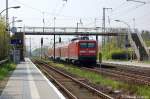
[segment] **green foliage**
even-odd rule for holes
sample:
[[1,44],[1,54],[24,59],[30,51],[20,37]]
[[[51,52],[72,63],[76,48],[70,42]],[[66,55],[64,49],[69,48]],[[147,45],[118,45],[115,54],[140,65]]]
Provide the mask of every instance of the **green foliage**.
[[[125,44],[127,43],[126,38],[125,36],[116,36],[114,37],[110,37],[110,40],[105,43],[105,45],[103,45],[101,51],[99,51],[103,54],[102,55],[103,60],[113,59],[122,60],[126,60],[130,58],[130,53],[132,50],[131,48],[125,48]],[[131,51],[129,50],[131,49]]]
[[142,35],[141,33],[143,39],[148,47],[149,45],[150,47],[150,31],[142,31]]
[[129,59],[130,58],[130,54],[129,54],[128,50],[120,49],[115,50],[111,51],[111,59],[118,59],[122,60]]
[[8,41],[9,37],[7,32],[6,31],[6,27],[4,19],[1,17],[0,18],[0,60],[4,59],[7,55],[8,51]]
[[16,68],[16,64],[14,64],[10,62],[5,64],[4,64],[0,66],[0,80],[3,80],[7,75],[8,77],[9,72],[15,69]]
[[[123,47],[124,45],[125,44],[120,45],[118,45],[122,47],[118,47],[118,46],[115,40],[110,41],[112,42],[108,42],[103,46],[102,51],[102,57],[104,60],[111,59],[118,59],[125,60],[127,55],[126,55],[127,53],[129,57],[129,51]],[[117,58],[114,58],[115,57]]]
[[146,40],[148,41],[145,41],[146,45],[150,47],[150,40]]

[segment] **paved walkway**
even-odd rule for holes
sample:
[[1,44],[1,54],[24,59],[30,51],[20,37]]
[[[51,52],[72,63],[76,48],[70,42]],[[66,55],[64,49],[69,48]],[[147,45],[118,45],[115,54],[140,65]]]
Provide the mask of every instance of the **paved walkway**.
[[0,99],[65,99],[64,97],[51,82],[49,82],[47,78],[44,76],[43,75],[29,59],[24,59],[27,61],[20,63],[22,64],[18,64],[16,69],[11,76],[7,84],[0,97]]
[[130,62],[132,61],[103,61],[103,63],[108,63],[112,64],[123,65],[134,66],[143,67],[150,68],[150,64],[146,63],[142,63],[135,61]]

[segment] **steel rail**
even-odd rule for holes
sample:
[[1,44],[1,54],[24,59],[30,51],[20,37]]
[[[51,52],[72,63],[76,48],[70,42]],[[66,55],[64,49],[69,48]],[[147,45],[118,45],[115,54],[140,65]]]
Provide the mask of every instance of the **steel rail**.
[[90,86],[80,81],[79,81],[76,79],[68,75],[57,69],[56,69],[53,67],[44,62],[39,61],[42,63],[42,64],[47,66],[55,71],[60,74],[68,78],[69,78],[75,82],[79,84],[90,91],[91,91],[99,96],[103,99],[115,99],[105,94]]
[[[62,85],[58,82],[60,81],[58,81],[53,77],[48,73],[50,72],[48,72],[46,67],[41,68],[38,64],[36,64],[41,70],[42,68],[42,72],[43,70],[44,72],[48,78],[52,79],[52,81],[58,85],[63,91],[65,94],[66,92],[66,94],[69,98],[70,99],[70,98],[73,99],[79,99],[74,95]],[[43,68],[44,68],[45,69],[43,69]]]
[[109,70],[100,69],[96,69],[86,68],[84,67],[83,69],[91,71],[98,73],[102,73],[108,75],[117,77],[121,78],[126,81],[132,81],[136,84],[140,84],[150,86],[150,81],[146,81],[141,79],[142,78],[134,77],[129,76],[129,74],[127,75],[123,74],[123,71],[121,75],[121,73],[113,72],[111,70],[107,71]]
[[[123,75],[134,77],[136,78],[149,79],[148,82],[150,79],[150,77],[148,76],[141,75],[130,73],[124,72],[126,71],[115,70],[103,69],[101,69],[109,72],[117,73]],[[97,69],[99,68],[94,68]]]
[[120,71],[130,72],[133,73],[134,71],[134,74],[138,74],[144,76],[150,76],[149,74],[150,70],[150,68],[146,67],[143,67],[131,65],[120,64],[108,63],[101,63],[102,66],[109,66],[107,67],[111,66],[109,67],[114,67],[118,69]]

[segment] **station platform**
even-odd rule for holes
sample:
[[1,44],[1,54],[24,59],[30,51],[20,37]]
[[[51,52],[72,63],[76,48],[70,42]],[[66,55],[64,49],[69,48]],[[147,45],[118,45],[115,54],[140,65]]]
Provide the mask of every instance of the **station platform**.
[[0,97],[0,99],[65,99],[65,98],[51,82],[44,76],[41,72],[30,60],[31,59],[26,58],[25,61],[26,62],[21,62],[21,63],[17,65],[16,69],[12,74],[7,84]]
[[144,63],[136,61],[103,61],[102,64],[110,64],[117,65],[130,66],[141,67],[146,68],[150,68],[150,64],[146,63]]

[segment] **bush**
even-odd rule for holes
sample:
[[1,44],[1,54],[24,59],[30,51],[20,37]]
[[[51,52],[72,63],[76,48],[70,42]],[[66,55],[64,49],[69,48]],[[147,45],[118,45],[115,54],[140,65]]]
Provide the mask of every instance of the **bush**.
[[2,65],[1,64],[0,71],[0,80],[2,80],[9,75],[9,72],[14,70],[16,68],[16,64],[9,62],[7,63],[6,63]]
[[112,51],[111,54],[111,58],[114,59],[120,59],[121,60],[130,59],[130,55],[127,51],[123,50],[115,50],[117,51]]
[[102,52],[102,58],[107,60],[108,59],[112,59],[125,60],[130,59],[130,48],[126,49],[123,47],[118,48],[120,47],[118,47],[115,41],[111,41],[113,42],[110,42],[104,45],[101,52]]

